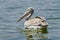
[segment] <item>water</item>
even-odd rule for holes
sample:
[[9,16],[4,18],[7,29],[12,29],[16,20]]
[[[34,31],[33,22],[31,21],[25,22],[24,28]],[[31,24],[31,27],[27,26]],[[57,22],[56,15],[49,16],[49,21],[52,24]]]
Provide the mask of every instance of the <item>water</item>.
[[46,18],[47,20],[47,21],[51,27],[52,28],[47,29],[49,30],[49,35],[48,33],[49,38],[43,40],[60,40],[60,0],[0,0],[0,40],[26,40],[26,39],[23,33],[19,32],[20,31],[15,28],[20,27],[24,28],[23,27],[23,24],[25,20],[23,20],[19,23],[16,24],[16,20],[22,15],[23,15],[23,14],[26,10],[28,7],[34,7],[35,9],[35,14],[32,16],[38,16],[36,15],[41,16],[42,16]]

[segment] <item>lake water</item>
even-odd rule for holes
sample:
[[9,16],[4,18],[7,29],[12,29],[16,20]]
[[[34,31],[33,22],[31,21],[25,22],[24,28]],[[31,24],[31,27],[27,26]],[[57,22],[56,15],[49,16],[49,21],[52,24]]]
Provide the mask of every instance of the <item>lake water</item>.
[[23,20],[20,22],[16,24],[16,20],[22,15],[23,15],[27,8],[30,7],[34,7],[35,9],[35,15],[34,13],[33,17],[36,16],[41,16],[45,17],[47,21],[51,27],[47,30],[49,30],[48,36],[49,38],[43,40],[60,40],[60,0],[0,0],[0,40],[26,40],[26,39],[23,33],[19,32],[19,30],[17,30],[17,27],[19,27],[23,28],[23,24],[25,20]]

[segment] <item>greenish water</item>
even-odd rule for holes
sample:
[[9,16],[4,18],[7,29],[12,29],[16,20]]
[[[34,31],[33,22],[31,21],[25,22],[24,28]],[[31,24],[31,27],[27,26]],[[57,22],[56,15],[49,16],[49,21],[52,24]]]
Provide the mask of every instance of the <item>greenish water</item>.
[[24,33],[27,40],[32,40],[43,39],[48,38],[48,32],[47,28],[41,28],[33,29],[35,28],[32,28],[28,29],[21,29],[23,30],[19,29],[20,31],[20,32]]
[[23,20],[19,23],[16,24],[16,20],[22,15],[23,15],[23,14],[26,10],[28,7],[34,7],[35,9],[35,15],[34,13],[33,17],[36,16],[42,16],[46,18],[47,20],[47,21],[51,27],[49,28],[48,29],[49,32],[48,35],[49,38],[45,39],[40,39],[43,40],[60,40],[60,0],[0,0],[0,40],[26,40],[26,39],[23,33],[21,32],[20,31],[20,30],[15,29],[18,27],[19,27],[23,28],[23,24],[25,20]]

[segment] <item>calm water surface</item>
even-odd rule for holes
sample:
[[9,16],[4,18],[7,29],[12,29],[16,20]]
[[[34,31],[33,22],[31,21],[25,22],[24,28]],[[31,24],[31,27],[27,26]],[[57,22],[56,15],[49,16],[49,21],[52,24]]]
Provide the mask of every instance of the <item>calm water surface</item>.
[[47,29],[49,30],[49,35],[48,33],[49,38],[43,40],[60,40],[60,0],[0,0],[0,40],[26,40],[26,39],[23,33],[19,32],[16,28],[18,27],[22,27],[23,29],[23,24],[25,20],[23,20],[19,23],[16,24],[16,20],[22,15],[23,15],[23,14],[28,7],[34,7],[35,9],[35,14],[32,16],[38,16],[36,15],[41,16],[42,16],[46,18],[47,20],[47,21],[51,27],[52,28]]

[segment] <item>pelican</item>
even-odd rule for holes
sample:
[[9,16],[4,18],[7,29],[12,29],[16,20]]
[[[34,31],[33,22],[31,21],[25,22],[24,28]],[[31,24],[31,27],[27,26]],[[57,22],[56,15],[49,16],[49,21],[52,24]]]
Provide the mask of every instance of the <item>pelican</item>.
[[25,28],[36,28],[34,29],[42,27],[47,27],[48,25],[48,23],[47,23],[45,18],[40,16],[37,16],[33,18],[30,17],[32,16],[34,12],[34,8],[32,7],[30,7],[28,8],[27,9],[23,16],[20,17],[17,21],[17,22],[21,21],[24,17],[27,17],[25,22],[24,25]]

